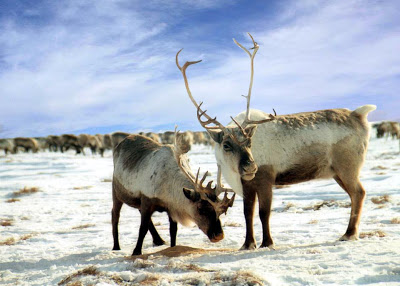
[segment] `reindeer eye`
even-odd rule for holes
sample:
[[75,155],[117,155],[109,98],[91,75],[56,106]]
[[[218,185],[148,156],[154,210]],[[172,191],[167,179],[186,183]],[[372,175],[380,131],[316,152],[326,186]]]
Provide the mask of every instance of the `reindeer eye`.
[[228,151],[226,152],[231,151],[232,151],[232,146],[228,143],[224,143],[223,146],[224,151]]

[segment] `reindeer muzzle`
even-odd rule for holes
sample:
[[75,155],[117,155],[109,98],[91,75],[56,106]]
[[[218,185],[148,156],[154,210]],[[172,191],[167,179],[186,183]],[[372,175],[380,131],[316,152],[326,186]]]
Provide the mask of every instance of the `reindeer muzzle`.
[[255,162],[254,161],[249,164],[240,168],[240,175],[242,180],[248,181],[252,180],[255,176],[258,170],[258,168]]
[[214,243],[218,242],[224,238],[224,234],[222,231],[221,233],[215,236],[209,237],[210,241]]

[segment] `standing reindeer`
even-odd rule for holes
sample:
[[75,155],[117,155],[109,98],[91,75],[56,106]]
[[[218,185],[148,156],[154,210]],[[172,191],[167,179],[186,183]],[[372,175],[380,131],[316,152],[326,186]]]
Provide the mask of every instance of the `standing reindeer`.
[[[163,145],[149,138],[139,135],[129,135],[114,150],[114,170],[112,186],[113,205],[112,214],[112,224],[114,243],[113,250],[120,250],[118,235],[118,225],[121,207],[124,203],[139,210],[141,214],[141,221],[138,240],[132,255],[140,255],[142,251],[142,245],[145,236],[149,229],[155,245],[161,245],[165,243],[157,232],[151,219],[152,214],[156,211],[168,213],[170,225],[171,246],[176,246],[177,221],[185,226],[194,222],[208,237],[213,242],[219,242],[224,236],[219,216],[227,211],[228,207],[233,206],[234,196],[228,200],[227,193],[228,189],[223,188],[221,182],[221,174],[219,170],[217,186],[213,189],[210,181],[205,188],[203,185],[207,172],[199,183],[198,179],[199,171],[195,179],[190,169],[186,155],[179,141],[175,139],[175,145]],[[225,195],[222,201],[216,196],[224,190]]]
[[[269,114],[256,110],[250,110],[250,102],[254,68],[254,57],[260,47],[249,33],[254,45],[252,53],[234,40],[236,44],[250,56],[251,62],[251,70],[250,85],[247,97],[247,110],[236,116],[228,126],[224,126],[201,109],[202,103],[197,104],[190,91],[186,74],[186,68],[190,65],[200,62],[186,62],[182,68],[179,64],[178,59],[179,51],[176,56],[176,63],[183,76],[187,92],[191,100],[197,109],[197,116],[200,123],[208,132],[215,142],[215,154],[217,162],[226,180],[236,193],[243,196],[246,225],[246,236],[245,241],[241,249],[254,249],[256,245],[253,229],[253,221],[254,211],[257,195],[259,204],[259,216],[262,223],[263,235],[261,247],[273,247],[274,243],[270,233],[269,223],[272,199],[272,189],[274,185],[285,185],[298,183],[321,178],[332,178],[349,194],[351,201],[351,210],[350,219],[346,233],[342,236],[340,240],[353,240],[358,239],[358,231],[365,191],[359,180],[359,174],[365,158],[369,137],[369,125],[366,117],[368,113],[376,109],[375,105],[367,105],[360,107],[353,111],[346,109],[332,109],[278,116]],[[205,120],[200,119],[205,116]]]

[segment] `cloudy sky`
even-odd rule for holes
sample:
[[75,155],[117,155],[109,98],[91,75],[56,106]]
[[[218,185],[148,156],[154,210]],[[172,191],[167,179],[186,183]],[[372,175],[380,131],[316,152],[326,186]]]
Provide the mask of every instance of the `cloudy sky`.
[[188,68],[188,75],[194,97],[203,102],[210,115],[217,116],[222,123],[245,109],[245,99],[240,96],[248,91],[250,65],[248,56],[232,42],[233,37],[247,47],[252,47],[246,32],[251,32],[261,47],[256,57],[252,107],[269,113],[274,107],[278,114],[285,114],[329,108],[354,108],[366,104],[376,104],[379,108],[368,116],[370,120],[400,120],[400,0],[279,1],[191,0],[166,1],[158,0],[136,1],[111,1],[88,0],[44,1],[0,0],[0,137],[29,136],[69,133],[106,133],[118,130],[131,131],[159,131],[172,129],[176,123],[182,129],[201,130],[195,114],[196,110],[187,96],[182,77],[175,64],[175,53],[182,48],[181,61],[202,59],[203,63]]

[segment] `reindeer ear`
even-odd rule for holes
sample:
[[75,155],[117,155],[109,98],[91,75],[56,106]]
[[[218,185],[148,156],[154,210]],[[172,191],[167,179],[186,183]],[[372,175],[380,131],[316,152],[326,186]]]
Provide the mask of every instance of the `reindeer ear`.
[[207,130],[207,131],[210,136],[216,143],[220,144],[222,141],[224,135],[223,131],[219,130],[220,131],[216,130]]
[[246,134],[250,137],[252,137],[254,135],[257,128],[257,125],[250,125],[246,127],[245,130]]
[[200,194],[197,192],[190,189],[184,188],[183,187],[183,192],[186,197],[193,202],[196,202],[200,200]]

